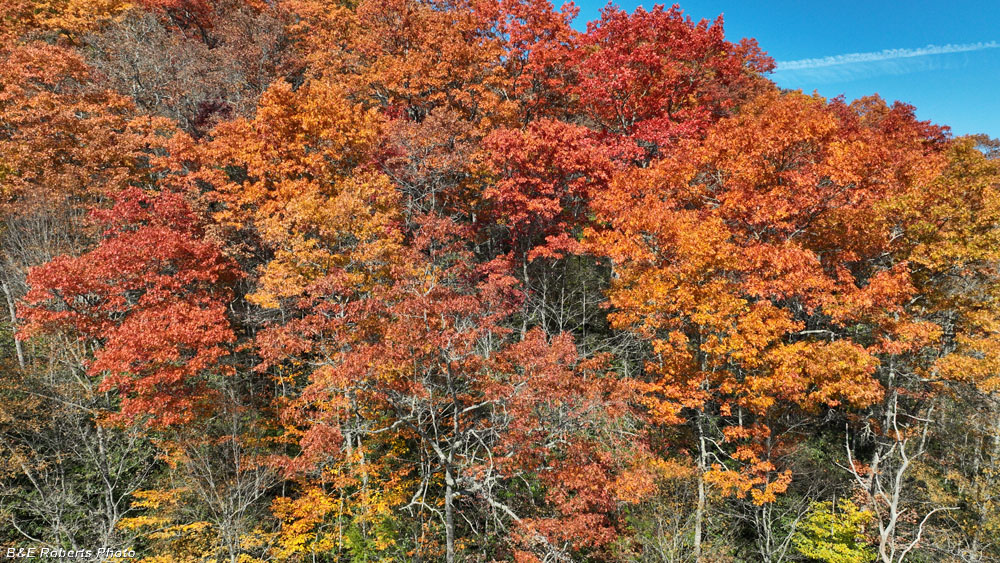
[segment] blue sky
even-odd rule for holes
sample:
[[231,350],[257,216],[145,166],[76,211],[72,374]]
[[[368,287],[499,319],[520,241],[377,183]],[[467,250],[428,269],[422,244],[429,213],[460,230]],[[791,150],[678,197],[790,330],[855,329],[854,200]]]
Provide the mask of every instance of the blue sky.
[[[724,14],[727,39],[753,37],[780,65],[772,77],[780,86],[818,92],[829,98],[843,93],[849,100],[876,92],[890,101],[899,100],[915,105],[919,118],[950,126],[955,134],[984,133],[1000,138],[1000,0],[953,0],[949,2],[920,0],[829,1],[807,0],[681,0],[681,8],[695,20]],[[606,2],[598,0],[577,0],[581,13],[575,25],[582,29],[587,21],[596,19]],[[629,11],[640,5],[650,9],[655,3],[635,0],[619,0],[616,5]]]

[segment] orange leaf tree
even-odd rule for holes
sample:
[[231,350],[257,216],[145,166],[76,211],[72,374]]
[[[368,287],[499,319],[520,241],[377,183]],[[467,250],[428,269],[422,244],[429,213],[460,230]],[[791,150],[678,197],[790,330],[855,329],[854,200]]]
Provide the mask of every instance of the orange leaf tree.
[[[865,407],[881,399],[884,389],[875,376],[893,345],[914,349],[934,338],[937,329],[907,314],[905,307],[915,292],[907,262],[888,260],[898,236],[887,202],[931,181],[941,168],[940,139],[935,130],[915,121],[909,108],[867,99],[849,106],[795,93],[772,93],[763,95],[708,129],[705,139],[686,142],[648,168],[623,173],[594,204],[607,229],[591,231],[592,245],[616,264],[610,295],[612,325],[640,335],[650,345],[646,399],[652,422],[689,428],[702,474],[730,495],[750,496],[755,504],[770,502],[787,487],[791,474],[773,463],[786,444],[781,438],[790,415],[834,406]],[[697,551],[706,491],[700,480],[695,545]]]

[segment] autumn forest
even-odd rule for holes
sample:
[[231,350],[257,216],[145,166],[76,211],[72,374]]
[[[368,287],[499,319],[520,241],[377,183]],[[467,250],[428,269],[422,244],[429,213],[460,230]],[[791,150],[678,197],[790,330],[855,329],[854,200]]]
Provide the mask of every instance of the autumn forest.
[[694,21],[677,6],[624,11],[610,5],[582,31],[572,25],[578,10],[541,0],[3,0],[0,11],[0,553],[8,557],[158,562],[719,562],[1000,562],[1000,144],[986,136],[963,137],[916,117],[914,107],[873,96],[852,101],[781,89],[768,77],[776,64],[754,40],[726,38],[722,20]]

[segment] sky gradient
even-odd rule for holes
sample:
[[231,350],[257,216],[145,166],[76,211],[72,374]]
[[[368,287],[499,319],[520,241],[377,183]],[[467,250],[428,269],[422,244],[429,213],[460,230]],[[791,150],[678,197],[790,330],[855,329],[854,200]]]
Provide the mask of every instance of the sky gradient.
[[[955,135],[983,133],[1000,138],[1000,4],[978,0],[959,0],[948,3],[919,0],[884,0],[874,3],[851,1],[844,2],[717,0],[689,0],[679,4],[694,20],[724,15],[727,38],[734,41],[751,36],[779,63],[771,78],[782,87],[818,92],[827,98],[843,94],[850,100],[875,92],[890,101],[897,100],[916,105],[918,117],[951,127]],[[576,2],[581,12],[574,25],[583,30],[587,21],[597,19],[606,2],[583,0]],[[656,3],[633,0],[621,0],[615,4],[630,12],[640,5],[649,9]]]

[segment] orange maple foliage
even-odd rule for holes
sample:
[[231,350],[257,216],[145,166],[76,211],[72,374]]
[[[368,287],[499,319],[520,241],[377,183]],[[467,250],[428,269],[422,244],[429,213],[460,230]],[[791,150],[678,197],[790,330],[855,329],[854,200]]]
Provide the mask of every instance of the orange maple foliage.
[[[738,116],[724,119],[708,129],[705,139],[688,141],[650,167],[621,173],[608,191],[596,196],[594,206],[607,229],[590,231],[591,247],[612,259],[617,268],[610,295],[611,323],[649,340],[655,357],[647,365],[646,401],[654,421],[678,425],[696,412],[718,416],[727,442],[745,443],[728,454],[750,475],[771,474],[774,481],[733,473],[723,489],[745,494],[753,488],[756,502],[772,500],[788,480],[762,457],[764,439],[782,434],[770,424],[793,405],[806,411],[843,404],[861,408],[879,399],[883,389],[874,375],[882,350],[901,339],[917,346],[932,341],[938,332],[915,319],[902,323],[900,315],[915,292],[907,262],[880,262],[880,256],[894,250],[894,224],[886,203],[931,181],[944,165],[935,131],[914,120],[908,107],[889,107],[876,100],[863,100],[850,106],[800,94],[769,92],[745,105]],[[854,337],[852,327],[860,323],[873,327],[875,342]],[[729,425],[751,429],[750,433],[729,431]]]

